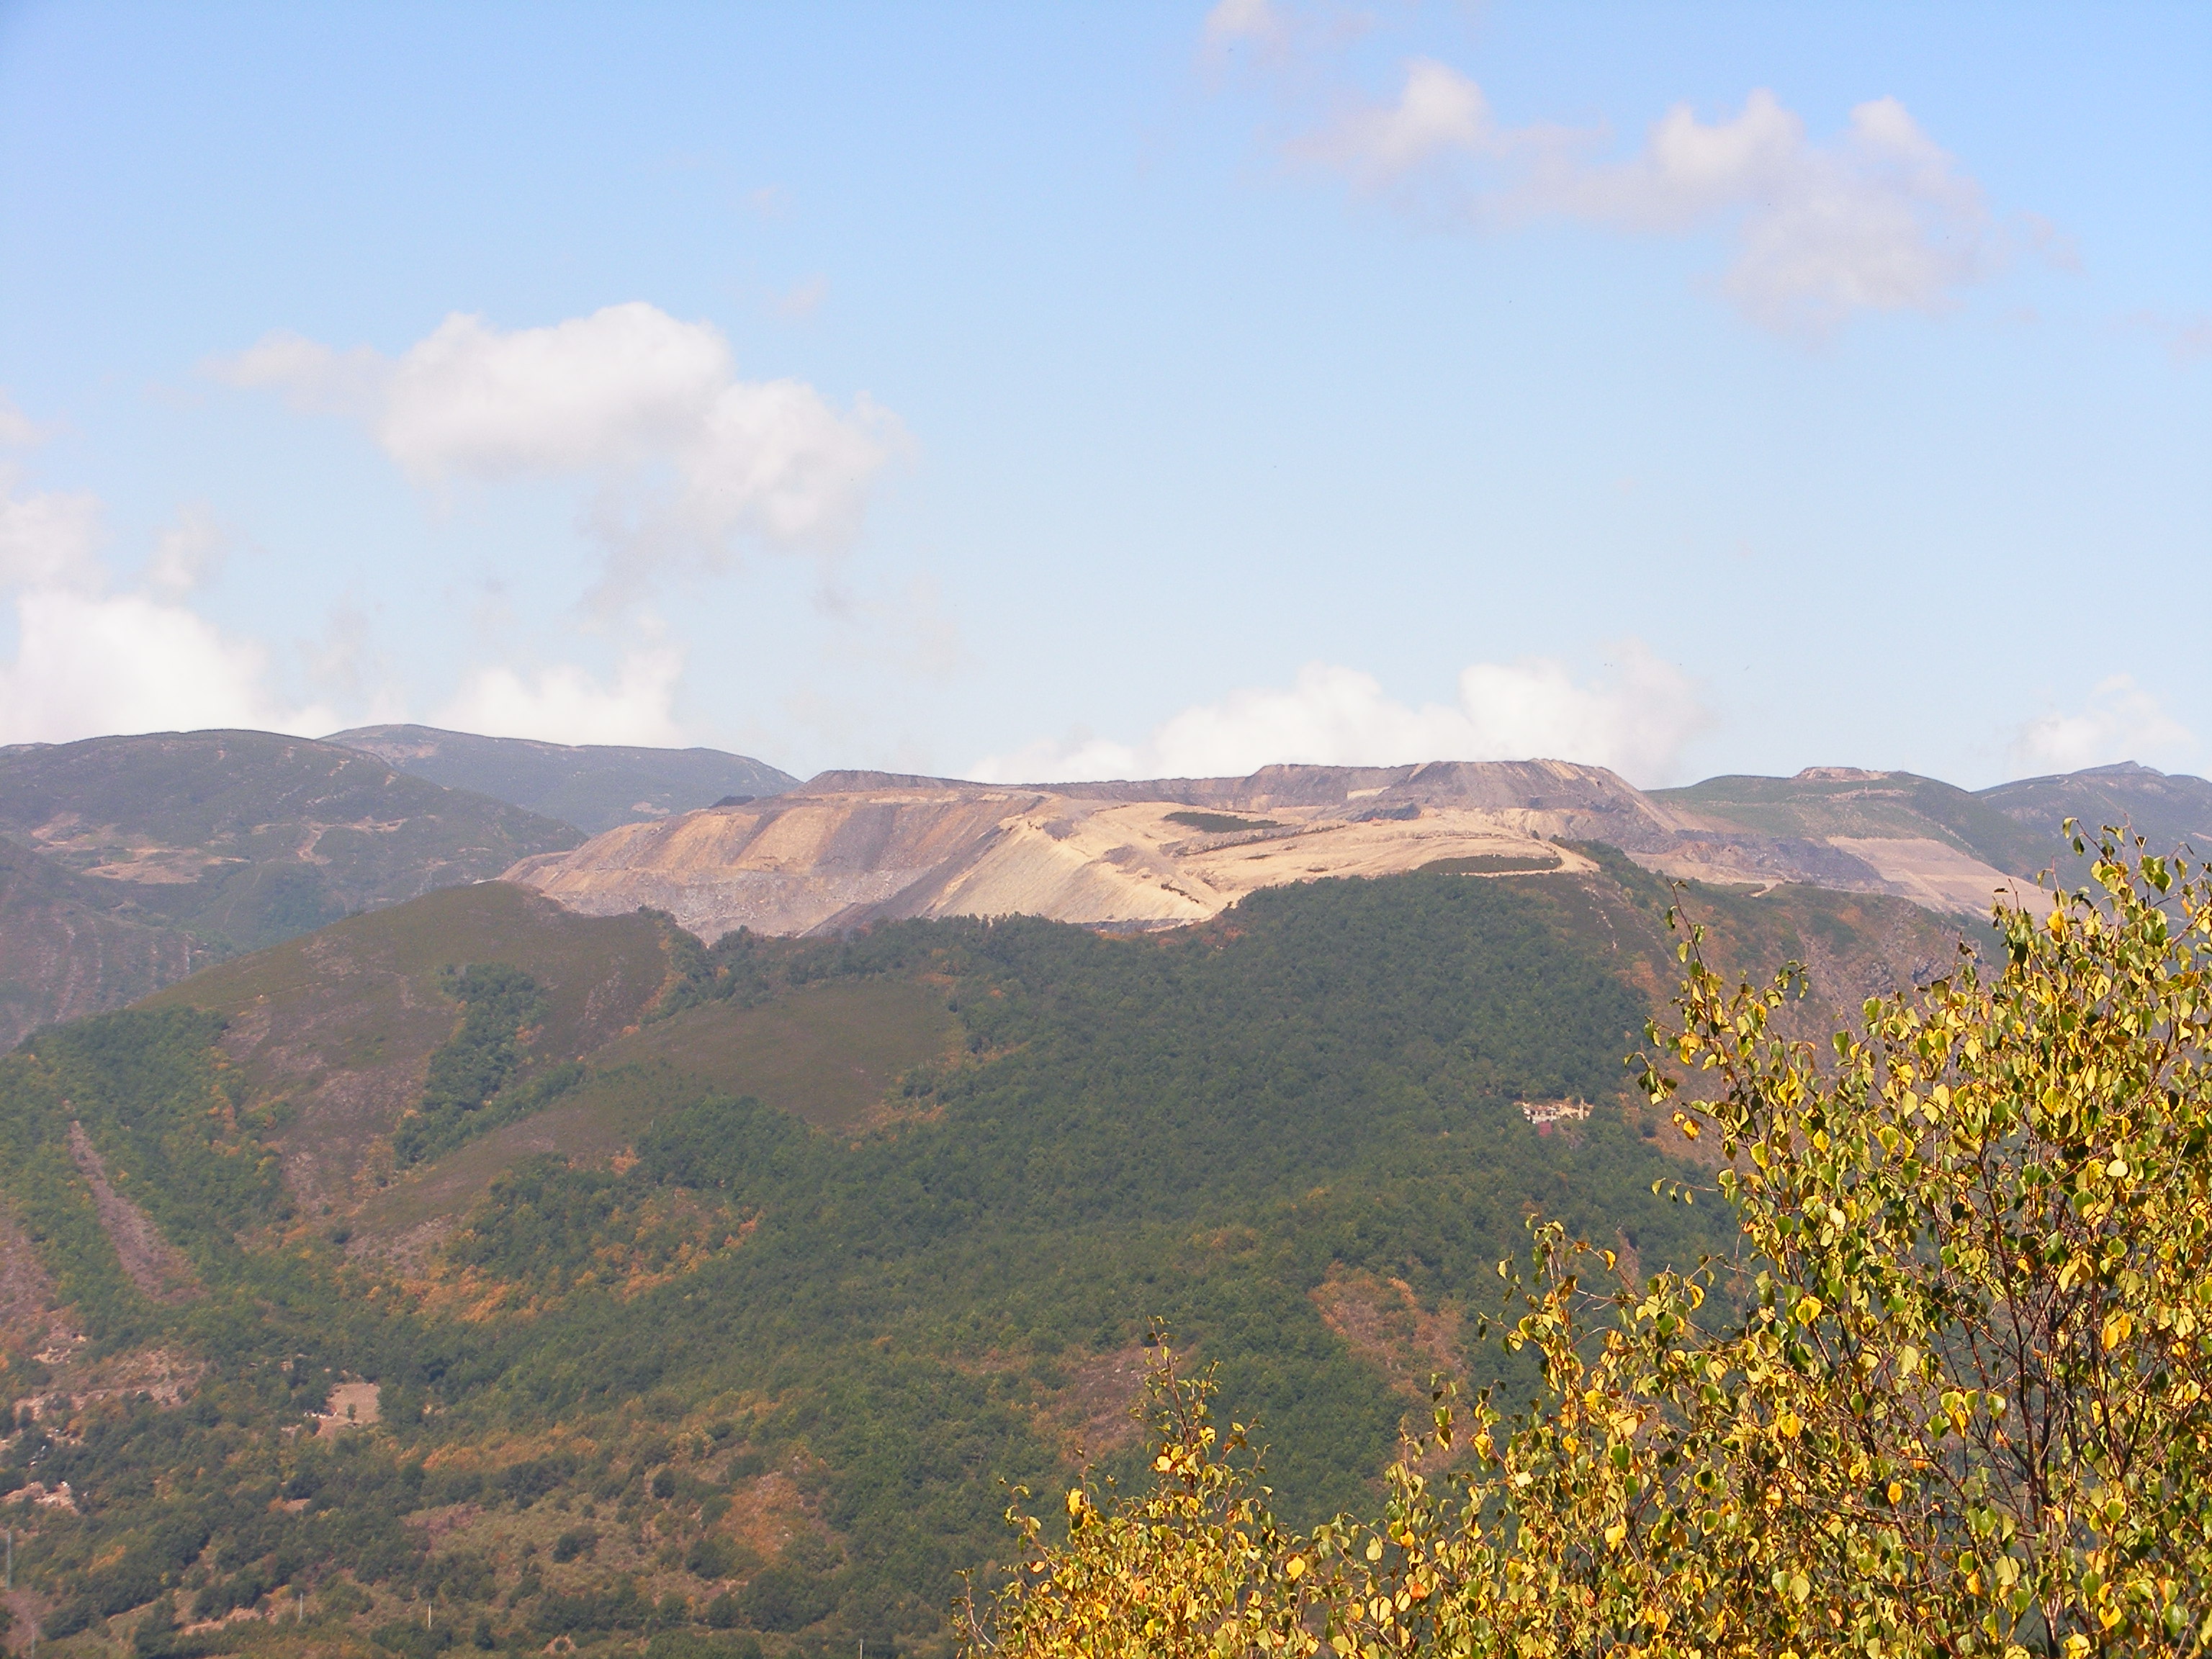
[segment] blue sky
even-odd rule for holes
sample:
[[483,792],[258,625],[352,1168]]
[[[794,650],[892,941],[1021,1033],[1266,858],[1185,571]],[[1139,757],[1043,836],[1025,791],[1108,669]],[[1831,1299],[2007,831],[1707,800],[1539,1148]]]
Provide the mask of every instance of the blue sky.
[[228,723],[304,731],[399,718],[575,741],[708,742],[806,772],[845,764],[1009,778],[1241,770],[1267,762],[1555,756],[1611,764],[1643,784],[1825,763],[1910,768],[1970,784],[2121,758],[2212,771],[2212,657],[2198,641],[2212,538],[2212,11],[2186,8],[1228,4],[1214,7],[0,6],[0,742]]

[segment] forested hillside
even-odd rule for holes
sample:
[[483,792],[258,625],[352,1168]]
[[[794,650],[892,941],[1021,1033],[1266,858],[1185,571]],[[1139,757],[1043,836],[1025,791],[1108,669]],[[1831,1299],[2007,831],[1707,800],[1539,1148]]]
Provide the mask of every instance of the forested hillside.
[[[1473,1334],[1532,1215],[1554,1216],[1645,1267],[1724,1245],[1715,1210],[1654,1197],[1654,1182],[1699,1178],[1680,1141],[1627,1107],[1625,1060],[1669,968],[1663,886],[1604,850],[1583,883],[1438,873],[1266,890],[1202,928],[1129,939],[1034,920],[894,922],[845,941],[695,940],[652,916],[586,920],[496,884],[433,895],[217,969],[138,1009],[46,1032],[0,1064],[6,1370],[20,1419],[0,1464],[17,1522],[15,1612],[68,1651],[371,1650],[653,1643],[659,1654],[937,1650],[959,1572],[1002,1558],[1004,1482],[1061,1480],[1087,1455],[1127,1468],[1143,1332],[1159,1317],[1220,1367],[1226,1407],[1260,1425],[1281,1510],[1306,1521],[1368,1499],[1401,1419],[1438,1367],[1475,1380],[1517,1375]],[[1941,968],[1948,944],[1926,915],[1894,901],[1783,889],[1766,897],[1700,894],[1724,959],[1808,957],[1834,1003]]]

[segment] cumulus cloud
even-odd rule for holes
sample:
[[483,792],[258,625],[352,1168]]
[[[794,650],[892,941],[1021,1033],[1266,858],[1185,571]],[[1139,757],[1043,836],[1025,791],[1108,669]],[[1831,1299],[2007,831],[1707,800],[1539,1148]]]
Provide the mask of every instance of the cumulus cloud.
[[1044,781],[1171,776],[1241,775],[1274,762],[1370,766],[1434,760],[1512,760],[1547,757],[1606,766],[1639,783],[1656,784],[1674,776],[1684,744],[1709,721],[1694,687],[1680,672],[1631,640],[1611,675],[1579,682],[1563,664],[1545,658],[1472,665],[1460,674],[1454,703],[1410,706],[1389,697],[1372,675],[1320,662],[1303,667],[1291,686],[1241,690],[1173,715],[1139,743],[1123,743],[1079,732],[1060,742],[1047,740],[977,762],[971,775],[994,781]]
[[644,302],[629,302],[543,328],[500,331],[479,316],[455,313],[395,360],[363,349],[343,353],[293,335],[273,334],[244,353],[210,362],[207,372],[231,385],[281,390],[296,407],[362,418],[384,451],[418,483],[573,477],[593,480],[601,491],[585,520],[613,552],[610,580],[626,586],[672,556],[726,557],[733,537],[820,555],[842,550],[860,527],[872,481],[904,441],[897,419],[864,395],[842,410],[803,380],[741,380],[723,335],[710,324],[683,322]]
[[[0,584],[13,589],[17,646],[13,660],[0,664],[0,742],[58,742],[112,733],[234,726],[306,734],[329,730],[337,721],[328,708],[293,706],[270,690],[268,654],[257,643],[228,636],[175,597],[152,586],[117,592],[98,551],[100,505],[94,496],[54,493],[17,495],[13,477],[0,477]],[[189,523],[173,534],[191,537]]]
[[527,674],[499,665],[479,668],[467,677],[452,702],[433,721],[451,729],[562,743],[676,746],[684,740],[672,710],[685,658],[681,647],[657,641],[626,653],[609,681],[574,665],[558,665]]
[[[1940,311],[2024,247],[2063,265],[2073,258],[2070,242],[2049,222],[2025,215],[2008,230],[1996,224],[1981,188],[1893,96],[1873,99],[1851,109],[1844,132],[1822,143],[1767,89],[1753,90],[1738,112],[1708,122],[1681,104],[1653,125],[1639,149],[1626,160],[1605,160],[1606,133],[1543,124],[1499,125],[1479,83],[1455,68],[1428,58],[1405,62],[1396,91],[1381,100],[1338,97],[1334,112],[1287,145],[1290,159],[1339,173],[1360,187],[1433,208],[1462,224],[1492,228],[1550,216],[1596,224],[1628,234],[1677,236],[1709,230],[1732,234],[1735,252],[1718,287],[1749,319],[1776,331],[1821,334],[1860,311]],[[1295,24],[1284,7],[1247,1],[1210,15],[1205,37],[1282,40]]]
[[2049,713],[2021,726],[2010,748],[2014,761],[2036,771],[2062,772],[2127,760],[2168,759],[2196,748],[2195,734],[2166,711],[2157,698],[2125,673],[2111,676],[2097,684],[2082,707],[2074,713]]

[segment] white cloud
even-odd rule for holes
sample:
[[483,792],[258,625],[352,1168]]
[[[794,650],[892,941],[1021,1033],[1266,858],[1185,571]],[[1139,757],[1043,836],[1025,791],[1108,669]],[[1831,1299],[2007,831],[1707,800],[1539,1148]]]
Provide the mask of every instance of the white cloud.
[[682,323],[648,305],[634,302],[547,327],[500,333],[478,317],[455,313],[392,365],[376,428],[380,442],[402,467],[425,482],[457,475],[489,479],[633,465],[684,443],[733,376],[726,344],[710,325]]
[[362,350],[343,354],[295,336],[273,335],[243,354],[209,363],[208,372],[233,385],[283,389],[297,407],[351,414],[365,420],[384,451],[419,483],[501,481],[529,477],[583,477],[602,486],[586,521],[611,547],[610,578],[634,581],[659,562],[686,555],[719,561],[733,536],[823,555],[841,550],[859,529],[872,481],[905,441],[898,420],[863,395],[842,411],[804,381],[738,380],[726,338],[710,324],[681,322],[645,302],[629,302],[544,328],[499,331],[477,316],[455,313],[394,361]]
[[[1708,123],[1680,105],[1653,125],[1640,151],[1624,161],[1594,159],[1604,134],[1541,124],[1499,127],[1479,83],[1446,64],[1421,58],[1409,61],[1393,97],[1355,102],[1288,146],[1291,158],[1340,173],[1358,185],[1430,204],[1442,198],[1464,224],[1497,226],[1544,217],[1575,219],[1632,234],[1678,235],[1711,229],[1731,231],[1736,246],[1719,288],[1752,321],[1783,331],[1820,333],[1861,311],[1942,310],[1961,289],[1997,270],[2017,246],[2030,247],[2062,265],[2073,258],[2070,244],[2049,222],[2024,215],[2014,235],[1995,226],[1980,186],[1925,134],[1899,100],[1884,96],[1855,106],[1844,132],[1826,143],[1808,137],[1803,120],[1765,88],[1752,92],[1737,114]],[[1291,27],[1279,7],[1265,12],[1278,29]]]
[[2049,713],[2021,726],[2010,749],[2014,761],[2038,771],[2062,772],[2127,760],[2143,762],[2169,759],[2196,748],[2195,734],[2164,710],[2158,699],[2123,672],[2100,682],[2078,713]]
[[1435,159],[1456,153],[1473,154],[1492,147],[1495,141],[1487,100],[1476,82],[1441,62],[1423,58],[1408,62],[1402,89],[1393,102],[1352,107],[1318,136],[1297,146],[1297,155],[1338,167],[1370,185],[1387,183]]
[[107,571],[98,557],[99,502],[88,495],[16,495],[9,477],[0,501],[0,583],[15,589],[16,649],[13,661],[0,664],[0,742],[58,742],[110,733],[231,726],[307,733],[327,731],[337,722],[329,708],[292,707],[269,690],[267,655],[258,644],[227,636],[198,613],[154,588],[111,593]]
[[193,502],[179,509],[177,523],[161,533],[146,568],[145,580],[157,592],[177,599],[209,581],[219,569],[226,550],[227,537],[208,506]]
[[274,331],[242,353],[209,361],[204,369],[215,378],[239,388],[277,390],[295,412],[338,415],[365,419],[374,417],[390,371],[386,360],[366,346],[342,353],[289,331]]
[[33,446],[43,441],[46,433],[16,405],[4,388],[0,388],[0,446],[23,447]]
[[451,703],[433,719],[434,724],[451,729],[562,743],[675,746],[684,741],[672,709],[685,657],[680,647],[656,642],[625,654],[610,684],[573,665],[558,665],[526,676],[504,665],[480,668],[469,676]]
[[96,556],[100,503],[90,494],[49,492],[23,496],[15,494],[16,474],[0,468],[0,585],[14,587],[63,588],[97,586],[104,578]]
[[1515,760],[1542,757],[1607,766],[1638,782],[1655,785],[1674,776],[1681,749],[1708,718],[1687,677],[1630,640],[1613,675],[1597,682],[1577,682],[1563,664],[1544,659],[1471,665],[1461,672],[1455,703],[1409,706],[1389,698],[1373,676],[1320,662],[1302,668],[1291,687],[1238,690],[1216,703],[1194,706],[1170,717],[1139,744],[1124,744],[1079,732],[1062,742],[1044,741],[977,762],[970,775],[988,781],[1041,781],[1175,776],[1241,775],[1274,763],[1379,766],[1431,760]]

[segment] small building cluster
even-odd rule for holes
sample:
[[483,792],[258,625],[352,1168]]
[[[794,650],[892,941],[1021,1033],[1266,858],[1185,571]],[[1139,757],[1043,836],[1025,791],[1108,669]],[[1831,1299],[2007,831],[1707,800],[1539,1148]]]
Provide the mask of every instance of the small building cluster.
[[1574,1098],[1539,1102],[1525,1101],[1516,1103],[1521,1111],[1529,1122],[1541,1129],[1563,1121],[1577,1121],[1588,1119],[1592,1110],[1591,1103]]

